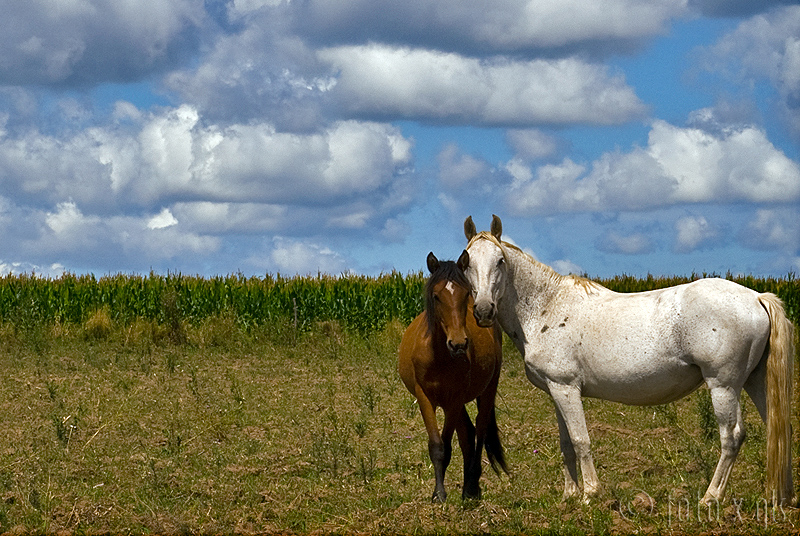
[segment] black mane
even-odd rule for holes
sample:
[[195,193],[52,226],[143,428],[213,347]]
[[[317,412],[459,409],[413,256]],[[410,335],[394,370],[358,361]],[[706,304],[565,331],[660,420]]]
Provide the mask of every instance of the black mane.
[[472,288],[464,272],[460,269],[455,261],[440,261],[438,269],[431,274],[426,284],[425,290],[426,312],[429,333],[434,333],[436,321],[436,310],[433,292],[435,285],[442,281],[450,281],[459,286],[466,289],[471,292]]

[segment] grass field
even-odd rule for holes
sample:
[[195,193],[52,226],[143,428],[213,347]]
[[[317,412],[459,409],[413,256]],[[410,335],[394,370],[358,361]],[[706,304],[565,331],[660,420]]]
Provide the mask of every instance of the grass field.
[[289,308],[285,316],[265,322],[244,322],[231,307],[193,318],[181,312],[176,295],[163,294],[160,315],[120,315],[109,304],[74,319],[55,319],[17,306],[6,309],[0,333],[0,532],[168,534],[299,533],[500,533],[504,534],[703,533],[777,533],[798,529],[798,511],[764,509],[764,428],[750,400],[744,405],[749,436],[733,470],[728,498],[718,511],[698,510],[697,505],[717,462],[719,446],[707,391],[701,390],[675,404],[640,409],[587,399],[587,417],[603,493],[592,505],[561,501],[563,481],[555,415],[548,398],[526,381],[520,356],[507,343],[498,401],[498,421],[512,475],[497,476],[487,468],[483,476],[484,501],[464,504],[460,499],[461,459],[457,447],[445,481],[451,496],[445,505],[432,505],[433,473],[427,454],[427,439],[413,397],[405,390],[396,373],[396,351],[405,321],[381,320],[374,329],[348,327],[345,320],[318,320]]

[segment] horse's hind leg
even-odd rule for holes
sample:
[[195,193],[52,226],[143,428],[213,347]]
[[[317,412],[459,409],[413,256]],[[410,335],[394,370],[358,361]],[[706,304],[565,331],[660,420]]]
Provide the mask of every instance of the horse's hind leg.
[[731,470],[745,437],[745,432],[740,403],[740,391],[728,386],[715,386],[710,389],[712,401],[719,426],[721,445],[721,455],[714,474],[707,490],[702,500],[703,504],[719,504],[723,500]]
[[763,358],[747,379],[744,385],[744,388],[756,407],[763,421],[766,422],[767,412],[766,377],[766,358]]

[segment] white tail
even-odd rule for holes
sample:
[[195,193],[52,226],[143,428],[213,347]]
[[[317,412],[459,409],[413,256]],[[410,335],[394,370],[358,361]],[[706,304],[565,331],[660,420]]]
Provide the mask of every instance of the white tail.
[[794,346],[794,326],[786,317],[782,303],[774,294],[767,293],[759,295],[759,300],[769,315],[771,327],[768,346],[767,369],[767,444],[766,448],[767,468],[767,496],[778,504],[792,505],[794,495],[792,469],[792,429],[791,425],[792,409]]

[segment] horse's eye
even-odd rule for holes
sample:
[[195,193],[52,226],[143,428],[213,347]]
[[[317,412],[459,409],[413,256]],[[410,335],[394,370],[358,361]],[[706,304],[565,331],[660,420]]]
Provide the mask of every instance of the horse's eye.
[[498,268],[499,267],[503,266],[503,265],[505,262],[504,258],[500,258],[497,263]]

